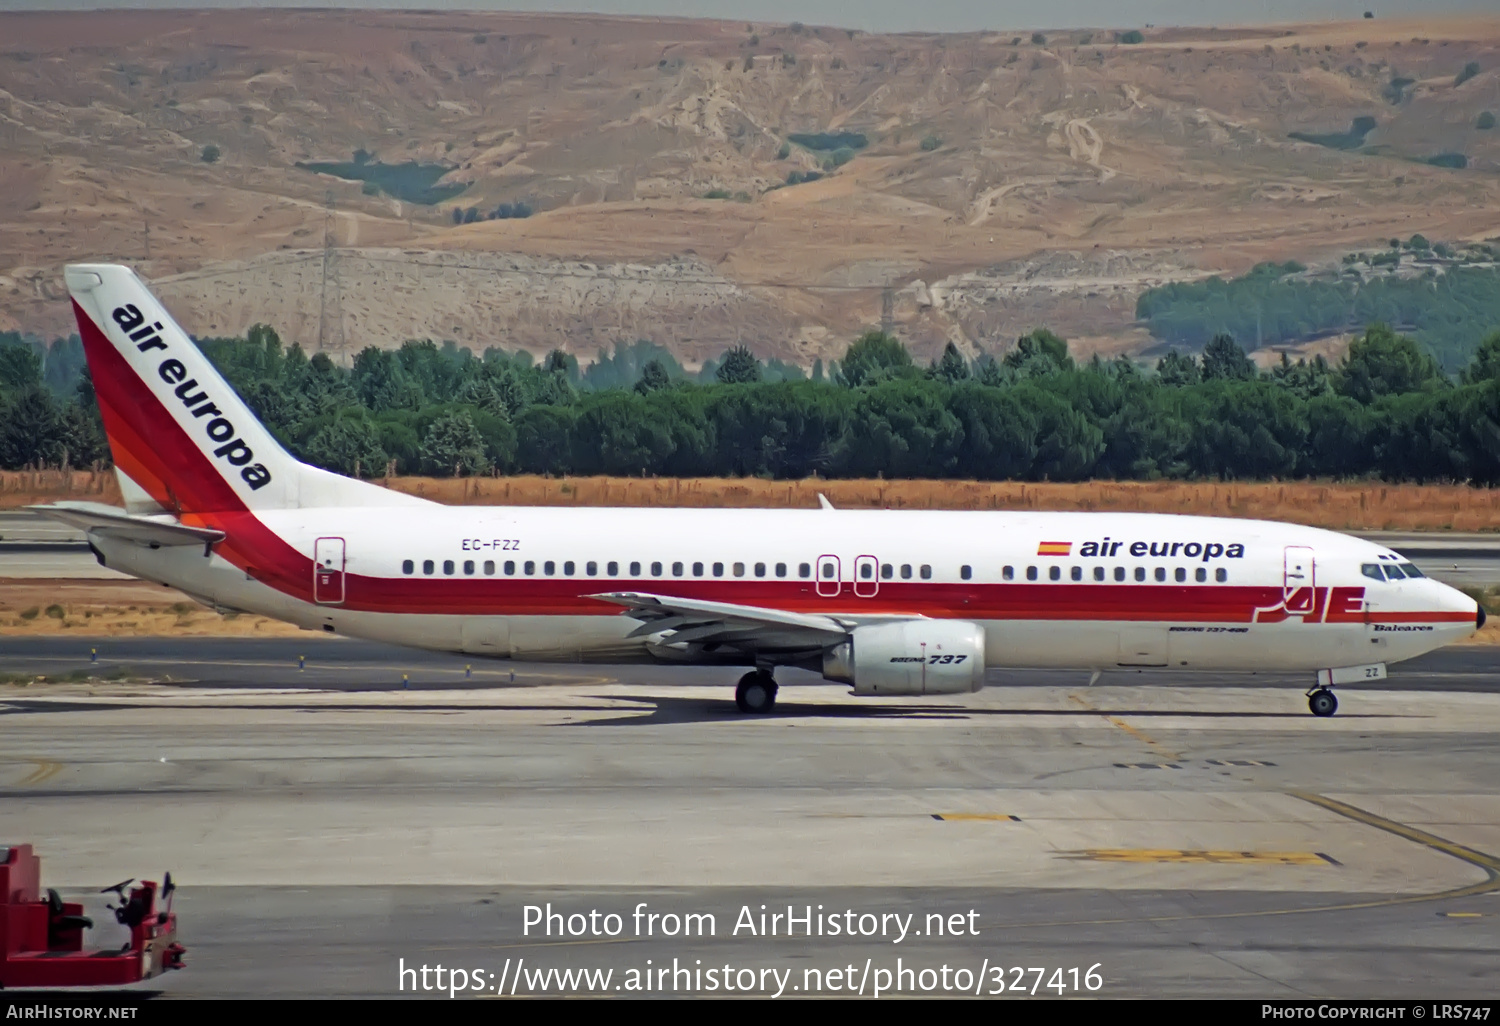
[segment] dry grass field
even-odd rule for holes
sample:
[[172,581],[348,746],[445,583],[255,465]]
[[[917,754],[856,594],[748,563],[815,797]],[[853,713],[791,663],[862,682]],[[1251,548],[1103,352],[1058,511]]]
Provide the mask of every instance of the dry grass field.
[[[753,478],[648,479],[595,477],[561,478],[519,476],[498,478],[392,478],[382,484],[397,490],[453,505],[552,505],[662,507],[816,508],[820,492],[840,508],[1104,511],[1133,511],[1271,519],[1338,530],[1460,531],[1475,532],[1500,529],[1500,491],[1457,485],[1389,485],[1378,482],[1124,482],[1041,483],[949,481],[828,480],[772,481]],[[68,499],[115,503],[121,502],[113,472],[0,471],[0,509]]]
[[219,615],[172,588],[140,581],[107,581],[71,579],[0,579],[0,635],[157,636],[264,637],[315,636],[292,625],[262,617],[242,614]]

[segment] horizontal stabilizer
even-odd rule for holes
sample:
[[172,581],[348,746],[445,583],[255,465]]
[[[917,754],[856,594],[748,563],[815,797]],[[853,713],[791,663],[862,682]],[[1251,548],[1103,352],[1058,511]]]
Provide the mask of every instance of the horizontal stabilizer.
[[165,517],[161,518],[133,515],[115,507],[97,503],[66,501],[45,505],[36,505],[25,507],[30,510],[89,532],[157,546],[210,546],[226,537],[224,532],[215,529],[187,526]]

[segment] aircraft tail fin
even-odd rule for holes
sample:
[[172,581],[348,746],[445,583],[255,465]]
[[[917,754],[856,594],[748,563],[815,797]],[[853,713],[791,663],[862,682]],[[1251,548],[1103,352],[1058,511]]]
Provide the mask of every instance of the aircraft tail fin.
[[68,265],[65,274],[107,436],[129,512],[203,513],[330,506],[425,505],[423,500],[300,463],[280,445],[129,267],[112,264]]

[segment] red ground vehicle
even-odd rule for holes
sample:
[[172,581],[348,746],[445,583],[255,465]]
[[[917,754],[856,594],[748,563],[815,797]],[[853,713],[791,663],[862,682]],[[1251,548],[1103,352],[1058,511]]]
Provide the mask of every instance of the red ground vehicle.
[[[134,983],[183,966],[184,947],[176,943],[176,917],[170,910],[174,886],[168,873],[161,887],[144,880],[125,895],[130,879],[100,892],[119,894],[119,906],[110,905],[118,922],[130,928],[130,941],[118,950],[83,950],[83,932],[93,926],[80,904],[63,902],[55,890],[40,890],[40,860],[29,845],[0,846],[0,988],[106,986]],[[158,895],[166,901],[166,911],[156,910]]]

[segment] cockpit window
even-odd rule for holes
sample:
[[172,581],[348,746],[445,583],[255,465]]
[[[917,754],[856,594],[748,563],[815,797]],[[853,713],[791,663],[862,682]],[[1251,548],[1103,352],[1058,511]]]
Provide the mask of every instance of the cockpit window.
[[1404,579],[1406,575],[1400,565],[1394,564],[1385,564],[1385,570],[1387,578],[1391,580],[1400,580]]
[[1361,573],[1365,576],[1377,581],[1383,581],[1382,569],[1380,564],[1361,564]]
[[1425,576],[1414,564],[1408,563],[1399,564],[1409,578],[1420,578]]

